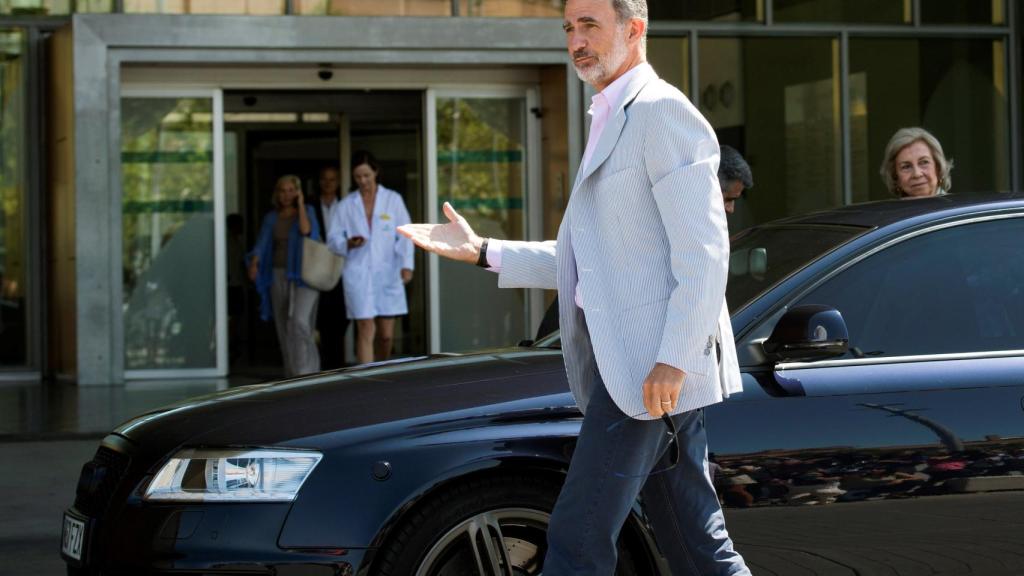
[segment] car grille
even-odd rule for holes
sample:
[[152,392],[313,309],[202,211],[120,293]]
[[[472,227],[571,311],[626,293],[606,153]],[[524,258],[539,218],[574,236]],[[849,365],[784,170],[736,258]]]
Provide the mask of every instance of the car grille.
[[106,512],[114,493],[128,468],[129,460],[128,456],[105,446],[100,446],[92,460],[84,465],[81,474],[76,492],[75,507],[78,511],[91,517],[100,517]]

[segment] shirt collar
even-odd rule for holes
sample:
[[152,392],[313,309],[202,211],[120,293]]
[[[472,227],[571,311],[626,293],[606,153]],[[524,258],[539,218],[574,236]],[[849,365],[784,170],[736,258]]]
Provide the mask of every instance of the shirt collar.
[[588,111],[592,116],[602,104],[607,106],[607,111],[617,110],[623,103],[622,101],[625,96],[626,89],[633,78],[638,75],[644,75],[653,74],[653,69],[649,63],[645,62],[641,62],[623,74],[609,85],[602,91],[592,97],[592,104]]

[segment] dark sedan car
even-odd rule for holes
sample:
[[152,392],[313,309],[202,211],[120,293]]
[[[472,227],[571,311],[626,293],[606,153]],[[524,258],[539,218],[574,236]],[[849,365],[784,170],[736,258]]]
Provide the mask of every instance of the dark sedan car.
[[[737,546],[756,574],[1024,574],[1024,225],[1024,197],[945,197],[864,204],[775,222],[745,231],[733,239],[728,295],[745,391],[705,411],[714,478]],[[72,574],[258,574],[515,575],[541,573],[547,520],[573,449],[581,418],[569,395],[556,334],[532,346],[410,360],[231,390],[142,415],[109,434],[82,473],[74,504],[64,515],[63,555]],[[639,501],[621,535],[618,574],[668,574]]]

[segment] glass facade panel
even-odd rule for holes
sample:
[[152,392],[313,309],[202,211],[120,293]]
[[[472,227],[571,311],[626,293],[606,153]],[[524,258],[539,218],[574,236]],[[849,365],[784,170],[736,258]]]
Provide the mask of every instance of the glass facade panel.
[[113,11],[113,0],[78,0],[74,6],[75,12],[82,13],[109,13]]
[[123,271],[125,370],[216,368],[216,326],[214,241],[213,122],[212,99],[126,98],[122,100]]
[[909,24],[913,22],[912,0],[774,0],[773,9],[773,17],[776,22],[796,22],[803,23],[820,22],[894,24]]
[[920,0],[921,8],[921,20],[923,24],[992,24],[1001,25],[1006,23],[1006,0]]
[[124,12],[129,13],[203,14],[233,14],[256,15],[278,15],[285,14],[285,0],[124,0]]
[[459,0],[459,16],[500,17],[541,17],[562,18],[564,0]]
[[[839,79],[838,41],[821,38],[703,38],[699,42],[699,86],[693,89],[701,111],[716,130],[720,142],[735,147],[746,158],[752,169],[755,186],[729,217],[730,229],[735,232],[752,225],[788,215],[842,205],[838,85]],[[661,52],[653,52],[651,60],[656,69],[663,69]],[[676,73],[665,78],[672,82],[680,82]],[[679,65],[667,61],[663,67],[670,69]]]
[[690,0],[688,1],[652,1],[648,3],[650,20],[684,20],[743,21],[764,21],[765,0]]
[[0,124],[0,367],[23,366],[28,362],[29,323],[28,302],[29,259],[26,233],[27,187],[25,105],[26,94],[25,33],[19,30],[0,30]]
[[452,16],[452,0],[293,0],[295,13],[302,15],[374,16]]
[[71,0],[0,0],[0,14],[23,15],[63,15],[70,14]]
[[952,193],[969,193],[1008,190],[1010,177],[1008,87],[1005,43],[1001,40],[943,39],[914,40],[898,39],[854,39],[850,41],[852,179],[854,201],[888,198],[889,194],[878,172],[888,140],[897,129],[907,126],[922,126],[936,136],[942,145],[946,156],[956,163],[952,173]]
[[687,96],[691,96],[690,85],[691,81],[690,64],[690,42],[688,37],[676,38],[652,37],[648,39],[647,53],[649,61],[655,64],[659,76],[679,88]]
[[[526,103],[524,98],[439,98],[437,102],[437,166],[438,214],[444,202],[449,202],[472,223],[475,231],[483,237],[523,239],[525,235],[526,167]],[[455,351],[513,344],[520,338],[528,338],[526,290],[498,289],[493,273],[442,258],[439,263],[439,283],[441,330],[441,351]]]

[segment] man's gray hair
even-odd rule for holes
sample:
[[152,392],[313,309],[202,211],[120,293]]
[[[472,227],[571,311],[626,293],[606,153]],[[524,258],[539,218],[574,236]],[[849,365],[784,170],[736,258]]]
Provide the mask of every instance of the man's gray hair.
[[941,145],[936,137],[926,130],[920,127],[906,127],[898,130],[891,138],[886,147],[879,173],[889,192],[898,197],[902,197],[904,193],[899,189],[895,160],[896,156],[906,147],[918,141],[924,142],[929,148],[936,164],[937,190],[935,195],[944,195],[951,189],[952,183],[950,173],[953,167],[953,162],[945,156]]
[[741,154],[735,149],[727,145],[720,145],[720,162],[718,172],[718,176],[721,188],[724,190],[729,182],[738,181],[742,184],[744,188],[753,188],[752,172],[748,164]]
[[639,19],[643,21],[645,25],[645,34],[640,40],[640,46],[643,53],[646,54],[646,30],[649,23],[648,16],[647,0],[611,0],[613,8],[616,13],[618,22],[622,24],[632,19]]

